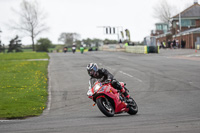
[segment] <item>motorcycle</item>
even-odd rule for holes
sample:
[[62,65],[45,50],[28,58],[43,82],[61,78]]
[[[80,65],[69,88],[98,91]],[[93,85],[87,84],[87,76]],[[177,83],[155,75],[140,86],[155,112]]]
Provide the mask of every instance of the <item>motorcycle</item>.
[[[104,82],[102,83],[98,81],[96,81],[93,87],[91,87],[91,83],[89,81],[89,89],[87,93],[88,97],[88,98],[92,99],[95,103],[93,105],[94,107],[96,103],[98,107],[101,112],[108,117],[113,117],[115,113],[116,114],[126,112],[131,115],[133,115],[137,114],[138,110],[138,107],[135,101],[132,98],[131,102],[127,100],[125,96],[119,91],[113,88],[110,82]],[[128,91],[125,87],[126,84],[122,82],[120,82],[121,86]]]
[[75,53],[76,51],[76,45],[73,45],[72,48],[72,52]]
[[83,54],[84,50],[84,47],[80,47],[81,54]]
[[76,49],[72,49],[72,52],[75,53],[76,51]]

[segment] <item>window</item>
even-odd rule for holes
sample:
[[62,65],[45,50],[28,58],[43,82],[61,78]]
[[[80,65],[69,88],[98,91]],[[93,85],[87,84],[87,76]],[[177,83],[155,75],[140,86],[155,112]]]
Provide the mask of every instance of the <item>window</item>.
[[166,33],[168,29],[168,25],[164,24],[157,24],[156,26],[156,30],[160,30],[164,32],[165,33]]
[[163,25],[163,30],[165,34],[168,30],[168,25]]
[[183,27],[186,26],[184,27],[191,26],[195,26],[196,25],[195,20],[183,19],[181,21],[181,26]]
[[163,30],[162,25],[156,25],[156,30],[162,30],[162,28]]

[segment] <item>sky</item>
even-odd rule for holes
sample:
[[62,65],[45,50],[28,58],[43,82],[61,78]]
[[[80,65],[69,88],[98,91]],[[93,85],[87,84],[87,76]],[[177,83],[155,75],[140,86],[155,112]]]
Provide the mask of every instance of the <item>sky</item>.
[[[40,34],[36,38],[36,40],[40,38],[48,38],[55,44],[63,44],[57,40],[62,32],[70,32],[77,33],[81,35],[81,39],[92,38],[107,39],[118,39],[117,35],[110,35],[104,34],[104,30],[100,26],[107,26],[114,27],[118,26],[123,27],[123,30],[128,29],[130,32],[131,37],[131,41],[137,42],[139,41],[143,41],[144,37],[149,36],[151,31],[151,30],[155,30],[155,23],[161,22],[154,17],[154,8],[163,0],[36,0],[40,6],[46,14],[46,18],[45,22],[49,29],[49,30]],[[0,34],[2,42],[6,45],[8,45],[9,41],[17,35],[19,35],[23,45],[31,44],[31,38],[22,33],[15,31],[8,26],[15,21],[19,21],[19,17],[13,11],[13,9],[20,10],[20,4],[23,0],[0,0],[0,30],[2,31]],[[166,0],[170,5],[174,6],[177,10],[182,11],[187,7],[193,4],[194,0]],[[27,0],[30,1],[36,1],[34,0]]]

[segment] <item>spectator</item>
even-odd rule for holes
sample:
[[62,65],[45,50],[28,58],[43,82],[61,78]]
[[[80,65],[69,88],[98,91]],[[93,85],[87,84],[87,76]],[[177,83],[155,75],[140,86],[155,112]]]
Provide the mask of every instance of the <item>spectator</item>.
[[184,44],[183,42],[183,48],[185,48],[186,42],[187,41],[183,40]]
[[160,47],[161,48],[163,48],[163,42],[161,40]]
[[173,41],[172,39],[170,46],[171,50],[173,47]]
[[184,43],[182,38],[181,41],[181,48],[183,48],[183,43]]
[[171,48],[171,41],[172,40],[168,39],[168,48]]
[[176,40],[174,38],[173,43],[173,47],[175,50],[176,46]]
[[176,40],[176,47],[179,48],[179,40]]
[[163,48],[166,48],[166,43],[163,39]]
[[124,45],[126,48],[128,46],[128,42],[127,41]]

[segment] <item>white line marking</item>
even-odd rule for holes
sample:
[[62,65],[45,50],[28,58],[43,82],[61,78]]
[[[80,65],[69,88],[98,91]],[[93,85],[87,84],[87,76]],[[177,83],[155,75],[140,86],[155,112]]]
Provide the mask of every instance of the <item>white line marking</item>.
[[141,82],[143,81],[133,76],[122,71],[118,71],[121,73],[132,78],[134,78],[140,82]]
[[199,57],[200,55],[196,54],[191,54],[193,55],[186,55],[186,57]]
[[[142,83],[143,81],[133,76],[122,71],[118,71],[121,73],[129,77],[134,78],[138,81]],[[113,70],[115,71],[116,70],[109,67],[107,67],[108,69]]]
[[[22,121],[19,119],[15,119],[17,120],[0,120],[0,122],[9,122],[20,121],[18,120]],[[24,119],[23,121],[25,121]]]
[[125,58],[119,56],[118,58],[126,60],[127,60],[129,59]]
[[132,78],[133,76],[122,71],[119,71],[119,72]]

